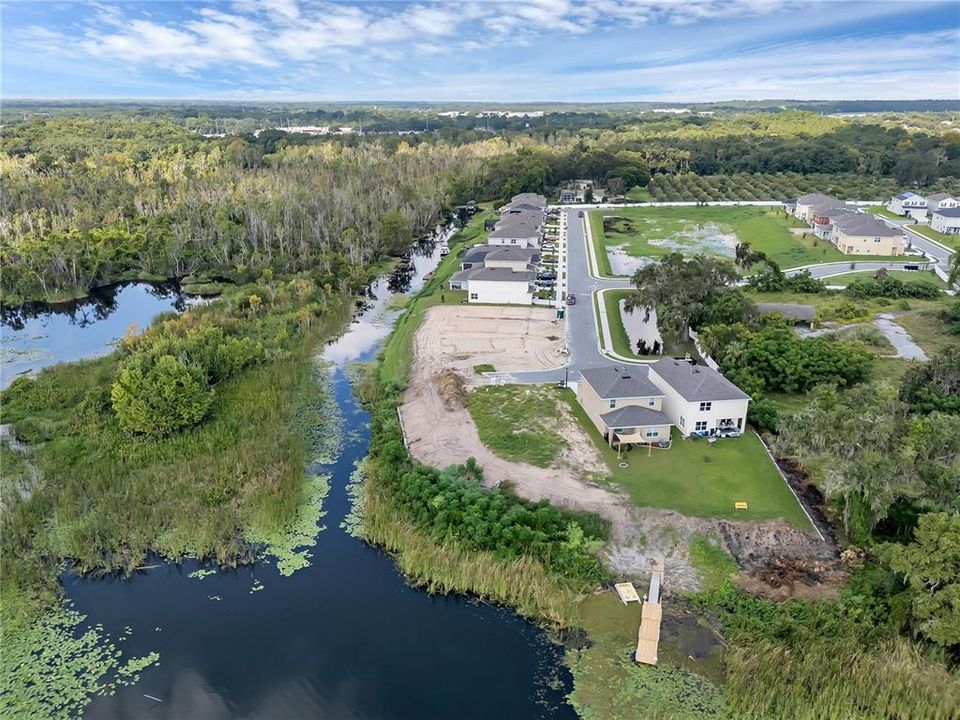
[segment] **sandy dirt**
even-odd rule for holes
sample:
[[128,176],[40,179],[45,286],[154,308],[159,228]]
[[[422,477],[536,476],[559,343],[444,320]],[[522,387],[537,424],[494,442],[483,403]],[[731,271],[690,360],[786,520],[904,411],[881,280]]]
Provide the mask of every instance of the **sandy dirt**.
[[[617,488],[589,480],[606,469],[591,440],[568,414],[558,419],[570,444],[555,468],[545,469],[500,458],[483,445],[470,415],[449,388],[457,385],[478,386],[490,381],[473,371],[473,366],[489,362],[499,371],[538,370],[563,365],[564,326],[554,321],[554,312],[545,308],[462,306],[439,306],[430,309],[415,338],[412,376],[399,410],[410,452],[419,461],[438,468],[463,462],[473,456],[484,469],[484,483],[493,486],[508,483],[518,495],[533,500],[546,499],[559,507],[597,513],[611,522],[611,538],[604,558],[611,569],[625,577],[645,577],[656,557],[665,561],[665,583],[668,589],[696,590],[699,580],[689,561],[688,545],[693,535],[703,533],[719,538],[746,572],[755,569],[763,559],[781,555],[824,560],[834,555],[833,547],[812,535],[793,529],[782,522],[744,523],[685,516],[672,511],[634,507],[627,496]],[[451,372],[461,377],[454,381]]]

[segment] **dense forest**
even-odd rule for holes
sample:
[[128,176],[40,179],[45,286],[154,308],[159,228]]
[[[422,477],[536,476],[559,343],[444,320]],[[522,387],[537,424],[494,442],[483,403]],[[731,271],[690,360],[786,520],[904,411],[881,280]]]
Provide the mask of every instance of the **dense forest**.
[[[199,116],[165,119],[93,113],[31,117],[3,128],[0,138],[0,203],[4,300],[75,297],[98,285],[134,278],[157,279],[204,273],[239,282],[251,280],[265,267],[284,274],[309,268],[328,283],[356,276],[386,255],[398,253],[456,205],[469,199],[496,200],[527,190],[552,194],[566,179],[591,177],[614,193],[648,188],[661,199],[751,198],[811,186],[801,178],[813,172],[863,193],[876,185],[881,195],[899,187],[929,186],[960,175],[960,130],[936,134],[794,111],[748,115],[676,116],[586,113],[534,119],[499,129],[476,126],[478,118],[457,118],[428,132],[400,135],[387,130],[321,137],[269,129],[254,133],[256,122],[235,122],[236,135],[205,137],[197,132]],[[333,110],[315,121],[360,123],[359,111]],[[689,182],[704,175],[730,177],[729,182]],[[373,116],[399,122],[410,114],[379,113]]]

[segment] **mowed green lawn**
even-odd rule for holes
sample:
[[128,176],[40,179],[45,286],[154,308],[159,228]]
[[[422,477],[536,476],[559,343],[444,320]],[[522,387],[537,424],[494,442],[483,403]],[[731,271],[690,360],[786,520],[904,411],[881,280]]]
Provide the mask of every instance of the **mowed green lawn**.
[[[659,258],[672,252],[683,252],[688,255],[708,253],[733,258],[733,248],[724,249],[721,245],[707,246],[695,239],[705,229],[735,235],[738,241],[750,243],[752,249],[764,252],[783,268],[854,259],[862,256],[844,255],[828,242],[816,238],[810,230],[806,237],[789,232],[791,228],[805,227],[802,223],[774,208],[749,206],[721,207],[664,207],[603,209],[589,212],[590,229],[595,243],[598,266],[602,274],[611,275],[610,263],[605,251],[607,247],[622,245],[630,256]],[[620,231],[604,232],[603,216],[614,216],[623,219],[616,224]]]
[[946,246],[955,250],[960,250],[960,234],[948,234],[937,232],[927,225],[917,224],[915,225],[910,225],[909,229],[914,231],[928,238],[938,242]]
[[[809,530],[811,526],[798,502],[784,481],[756,435],[751,431],[736,439],[722,439],[712,444],[705,440],[684,440],[674,429],[672,447],[667,450],[635,448],[617,458],[617,452],[606,444],[572,394],[565,393],[574,414],[596,445],[610,469],[610,479],[624,488],[637,506],[670,509],[686,515],[760,521],[781,518],[798,528]],[[735,510],[735,502],[748,502],[748,510]],[[620,468],[619,462],[627,462],[628,468]]]

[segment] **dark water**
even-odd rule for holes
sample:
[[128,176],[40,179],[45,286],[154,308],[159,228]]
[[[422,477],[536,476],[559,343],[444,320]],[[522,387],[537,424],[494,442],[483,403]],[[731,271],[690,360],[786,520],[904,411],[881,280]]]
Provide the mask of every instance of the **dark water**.
[[30,303],[13,308],[0,307],[0,389],[7,387],[18,375],[35,373],[49,365],[105,355],[111,351],[113,342],[123,337],[130,325],[136,324],[141,331],[161,312],[182,311],[198,300],[185,298],[176,283],[152,285],[144,283],[129,283],[100,288],[83,300],[60,304]]
[[138,685],[118,690],[116,696],[95,698],[84,716],[88,718],[380,718],[420,720],[431,718],[574,718],[573,710],[563,701],[571,680],[560,664],[560,650],[549,642],[542,631],[508,611],[466,598],[432,596],[406,585],[389,557],[347,534],[339,525],[351,506],[345,487],[356,461],[364,457],[369,443],[368,416],[355,400],[343,370],[346,362],[371,359],[395,314],[388,309],[391,290],[416,289],[440,258],[437,249],[426,243],[404,273],[373,285],[365,309],[346,335],[326,348],[325,356],[334,362],[335,395],[345,419],[346,443],[336,463],[324,470],[331,475],[331,488],[311,566],[284,578],[271,562],[218,573],[202,580],[186,577],[198,564],[162,564],[125,580],[64,577],[65,589],[77,608],[116,639],[128,625],[134,633],[119,646],[130,655],[159,651],[161,665],[145,670]]

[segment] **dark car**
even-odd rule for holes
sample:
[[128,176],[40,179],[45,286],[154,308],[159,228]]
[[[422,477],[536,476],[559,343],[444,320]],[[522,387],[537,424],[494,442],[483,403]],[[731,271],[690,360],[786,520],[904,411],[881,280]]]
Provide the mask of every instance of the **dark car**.
[[576,303],[576,295],[570,293],[567,297],[566,301],[568,305],[575,305]]

